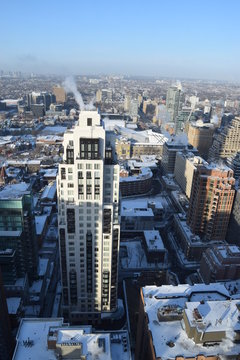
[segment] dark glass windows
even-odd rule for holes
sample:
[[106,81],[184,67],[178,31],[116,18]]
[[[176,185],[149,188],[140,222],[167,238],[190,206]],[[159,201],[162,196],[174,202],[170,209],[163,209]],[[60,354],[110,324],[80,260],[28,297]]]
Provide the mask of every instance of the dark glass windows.
[[95,159],[99,159],[99,139],[87,139],[81,138],[80,141],[80,159],[87,159],[91,160]]

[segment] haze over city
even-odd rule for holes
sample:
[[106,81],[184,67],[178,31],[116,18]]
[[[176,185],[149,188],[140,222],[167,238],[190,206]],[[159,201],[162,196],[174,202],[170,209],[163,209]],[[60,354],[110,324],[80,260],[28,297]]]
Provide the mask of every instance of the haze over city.
[[41,3],[26,0],[22,2],[15,0],[10,2],[4,1],[0,4],[2,17],[0,25],[0,30],[3,46],[0,57],[0,69],[15,71],[68,75],[73,74],[118,74],[148,76],[163,76],[175,78],[192,78],[240,81],[239,63],[240,51],[239,42],[240,32],[238,24],[239,20],[240,4],[237,0],[224,1],[218,0],[196,2],[188,0],[155,1],[96,1],[86,2],[73,0],[68,2],[55,0]]
[[0,41],[0,360],[174,360],[240,360],[240,92],[239,1],[205,0],[199,2],[187,0],[111,1],[52,0],[39,2],[27,0],[14,1],[1,3]]

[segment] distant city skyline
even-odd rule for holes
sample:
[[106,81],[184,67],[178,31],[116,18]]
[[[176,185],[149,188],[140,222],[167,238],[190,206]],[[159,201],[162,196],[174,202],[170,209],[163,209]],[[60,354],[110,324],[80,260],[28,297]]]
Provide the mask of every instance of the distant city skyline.
[[164,2],[153,0],[147,3],[134,1],[129,2],[125,0],[115,3],[108,1],[92,1],[90,5],[74,0],[67,2],[53,0],[47,3],[44,9],[39,8],[39,4],[31,1],[19,2],[14,0],[9,3],[5,2],[1,4],[2,19],[0,25],[0,32],[3,36],[0,60],[0,69],[7,70],[48,74],[59,74],[64,76],[72,74],[116,74],[178,78],[206,79],[236,81],[240,81],[240,74],[238,62],[240,55],[240,49],[238,45],[240,32],[238,25],[238,16],[240,8],[240,1],[230,0],[227,4],[222,0],[202,1],[200,5],[189,0]]

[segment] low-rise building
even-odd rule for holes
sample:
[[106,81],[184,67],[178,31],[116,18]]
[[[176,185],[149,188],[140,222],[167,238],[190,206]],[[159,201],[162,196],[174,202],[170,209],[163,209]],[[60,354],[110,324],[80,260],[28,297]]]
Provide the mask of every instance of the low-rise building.
[[231,300],[228,292],[223,284],[196,284],[194,285],[162,286],[158,287],[154,286],[146,286],[141,289],[141,295],[139,311],[135,358],[139,360],[158,360],[156,359],[167,360],[171,359],[180,360],[210,360],[231,359],[239,359],[240,353],[239,334],[240,326],[239,319],[240,313],[239,300]]
[[151,168],[142,168],[138,170],[138,174],[134,174],[131,176],[124,176],[126,175],[125,171],[123,176],[122,177],[120,172],[120,188],[121,194],[124,198],[124,196],[128,196],[144,194],[148,193],[152,188],[153,172],[149,169]]
[[16,338],[17,342],[13,356],[13,360],[32,359],[44,360],[47,359],[78,359],[85,360],[89,359],[110,360],[120,359],[123,360],[131,360],[130,343],[127,331],[123,330],[107,332],[97,332],[93,330],[91,326],[69,326],[69,324],[64,324],[61,318],[41,318],[36,319],[22,319],[18,331]]
[[235,280],[240,278],[240,248],[235,245],[227,245],[223,246],[215,246],[206,250],[202,256],[200,267],[200,274],[205,283],[209,283],[211,282],[218,281]]

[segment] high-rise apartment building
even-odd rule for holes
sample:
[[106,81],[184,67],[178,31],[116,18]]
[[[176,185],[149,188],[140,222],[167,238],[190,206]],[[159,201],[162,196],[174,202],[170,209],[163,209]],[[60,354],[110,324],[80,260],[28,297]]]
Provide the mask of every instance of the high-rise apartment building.
[[179,142],[176,140],[172,139],[167,142],[164,143],[163,148],[162,155],[162,159],[161,163],[164,174],[173,174],[174,172],[176,157],[177,152],[185,151],[186,152],[190,152],[196,155],[198,155],[198,153],[196,149],[195,149],[190,145]]
[[192,185],[194,172],[195,172],[198,166],[207,165],[208,165],[207,162],[200,157],[196,156],[192,153],[187,151],[180,151],[176,153],[176,158],[174,172],[175,179],[188,198],[190,198],[191,194]]
[[59,165],[59,172],[57,180],[58,188],[58,200],[59,238],[63,295],[62,309],[64,316],[74,323],[87,321],[92,322],[100,321],[102,312],[111,313],[117,309],[117,282],[119,239],[120,233],[118,213],[119,193],[119,165],[113,164],[111,148],[106,146],[106,133],[101,123],[100,115],[95,111],[81,111],[77,126],[64,134],[64,150],[63,163]]
[[200,156],[204,157],[206,160],[208,157],[208,153],[213,141],[213,134],[215,129],[213,124],[205,123],[204,124],[201,120],[196,122],[189,122],[188,133],[187,132],[189,144],[190,144],[196,148],[199,152]]
[[232,156],[236,155],[240,148],[240,117],[235,117],[229,124],[225,125],[223,129],[219,129],[219,130],[214,137],[213,143],[209,151],[209,160],[212,161],[221,159],[225,159]]
[[181,110],[184,103],[185,98],[184,94],[182,90],[182,86],[180,84],[176,86],[172,86],[168,88],[166,100],[166,107],[170,115],[171,121],[175,122],[177,116],[180,111]]
[[188,224],[192,232],[203,237],[207,240],[224,240],[226,235],[228,225],[234,198],[235,191],[234,188],[235,180],[233,177],[233,171],[227,167],[219,168],[215,165],[199,166],[194,173],[188,216]]

